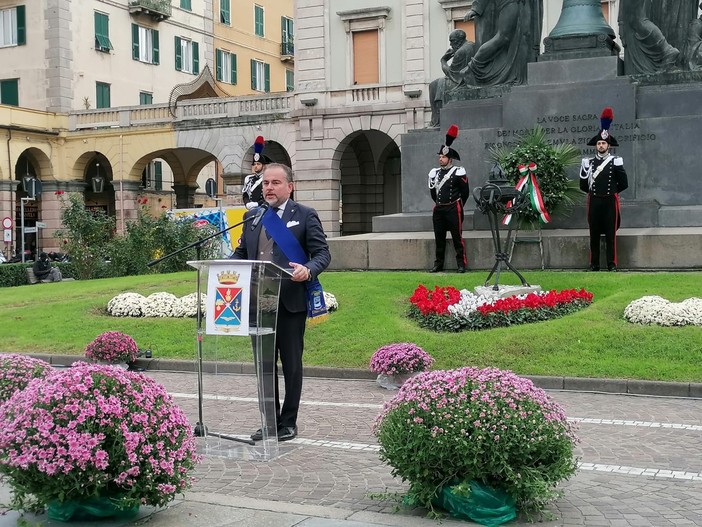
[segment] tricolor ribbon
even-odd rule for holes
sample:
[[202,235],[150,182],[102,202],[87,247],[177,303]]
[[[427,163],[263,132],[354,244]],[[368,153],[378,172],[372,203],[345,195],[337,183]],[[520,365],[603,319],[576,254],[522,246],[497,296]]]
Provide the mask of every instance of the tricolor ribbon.
[[[535,172],[538,166],[532,161],[527,167],[523,165],[519,165],[518,169],[521,176],[515,187],[517,191],[522,192],[526,189],[532,208],[539,214],[539,218],[542,223],[548,223],[552,220],[545,207]],[[511,221],[513,214],[506,214],[502,221],[502,225],[508,225]],[[509,201],[506,207],[512,207],[512,201]]]

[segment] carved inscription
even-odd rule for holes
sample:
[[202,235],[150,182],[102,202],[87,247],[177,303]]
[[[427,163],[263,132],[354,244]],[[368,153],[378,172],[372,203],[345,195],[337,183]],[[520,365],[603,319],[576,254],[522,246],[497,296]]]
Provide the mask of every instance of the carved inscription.
[[[544,129],[549,144],[570,144],[580,148],[585,153],[593,153],[594,149],[587,146],[587,142],[600,130],[599,121],[599,116],[594,114],[564,114],[556,115],[539,116],[536,123]],[[635,122],[619,123],[614,122],[609,129],[620,144],[630,142],[656,141],[656,133],[641,133],[639,124]],[[496,142],[486,142],[484,148],[488,149],[500,147],[506,147],[511,148],[516,146],[523,135],[527,132],[527,127],[518,129],[498,129]]]

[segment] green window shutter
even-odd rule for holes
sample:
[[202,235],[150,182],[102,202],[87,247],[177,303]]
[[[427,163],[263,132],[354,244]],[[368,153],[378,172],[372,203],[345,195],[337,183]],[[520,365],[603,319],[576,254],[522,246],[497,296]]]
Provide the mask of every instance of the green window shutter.
[[254,6],[255,12],[255,35],[260,37],[264,37],[264,12],[262,6]]
[[139,60],[139,28],[136,24],[132,24],[132,55],[134,60]]
[[17,45],[26,45],[26,25],[25,6],[21,5],[16,7],[17,33]]
[[223,77],[222,70],[222,58],[223,53],[220,49],[216,49],[216,79],[217,81],[221,81],[223,80],[222,75]]
[[193,41],[192,44],[192,72],[195,76],[199,74],[199,44]]
[[102,13],[95,12],[95,48],[101,51],[106,51],[114,48],[113,47],[109,38],[109,17]]
[[110,99],[110,85],[102,82],[96,82],[96,108],[108,108],[111,106]]
[[220,21],[221,23],[229,25],[231,20],[231,15],[230,0],[220,0]]
[[234,53],[230,55],[231,63],[231,84],[237,84],[237,57]]
[[153,94],[146,92],[140,92],[140,105],[149,105],[153,104]]
[[255,90],[256,90],[257,86],[257,78],[256,71],[257,73],[256,65],[256,61],[252,59],[251,58],[250,64],[251,62],[251,88]]
[[175,69],[181,72],[183,68],[182,63],[182,59],[181,38],[177,36],[175,38]]
[[191,10],[192,10],[191,1],[192,0],[180,0],[180,6],[182,9]]
[[270,92],[270,66],[268,63],[264,63],[264,91],[266,92]]
[[0,81],[0,103],[6,105],[19,106],[19,102],[18,81],[16,78],[11,80],[6,80]]
[[162,163],[159,161],[154,161],[154,186],[156,191],[161,191],[163,186],[162,183]]
[[152,57],[152,63],[158,65],[159,63],[159,30],[152,30],[152,40],[153,44]]

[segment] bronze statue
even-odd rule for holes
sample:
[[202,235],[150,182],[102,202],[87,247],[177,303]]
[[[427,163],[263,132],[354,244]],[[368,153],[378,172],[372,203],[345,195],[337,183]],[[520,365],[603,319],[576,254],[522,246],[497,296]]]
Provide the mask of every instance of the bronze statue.
[[687,36],[687,31],[690,23],[697,18],[697,4],[700,0],[653,0],[650,7],[650,19],[661,31],[670,45],[682,51],[684,47]]
[[441,66],[445,76],[431,82],[429,86],[429,94],[432,111],[430,126],[435,127],[439,125],[440,119],[440,111],[445,101],[445,95],[450,91],[462,85],[473,84],[472,77],[469,70],[469,63],[474,54],[475,46],[473,42],[467,41],[466,33],[459,29],[450,33],[449,38],[450,47],[441,58]]
[[543,0],[474,0],[471,8],[463,19],[470,20],[477,18],[476,29],[478,49],[471,62],[470,68],[478,85],[521,84],[526,82],[527,63],[535,60],[539,53],[543,15]]
[[[702,14],[700,17],[693,20],[688,27],[687,36],[683,54],[684,58],[684,68],[693,71],[702,71]],[[702,3],[700,3],[700,9],[702,9]]]
[[651,8],[651,0],[622,0],[619,13],[619,30],[624,50],[625,73],[629,75],[658,73],[674,69],[679,56],[681,52],[669,43],[658,26],[652,22],[649,16]]

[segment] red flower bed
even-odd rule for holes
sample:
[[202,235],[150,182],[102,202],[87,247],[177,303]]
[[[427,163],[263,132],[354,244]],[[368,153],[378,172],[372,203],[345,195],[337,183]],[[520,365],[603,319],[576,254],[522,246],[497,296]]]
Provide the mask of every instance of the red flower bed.
[[429,290],[423,285],[419,285],[410,299],[411,303],[418,308],[422,315],[436,314],[441,315],[448,315],[448,306],[457,303],[460,299],[460,291],[453,287],[443,287],[435,286],[434,290]]
[[544,295],[540,295],[533,293],[529,294],[524,298],[511,297],[497,300],[491,304],[480,305],[477,309],[481,314],[486,315],[490,313],[499,312],[506,313],[522,309],[538,309],[546,307],[551,308],[566,304],[570,304],[576,301],[583,301],[589,304],[592,300],[593,294],[583,289],[577,290],[572,289],[560,291],[551,290]]

